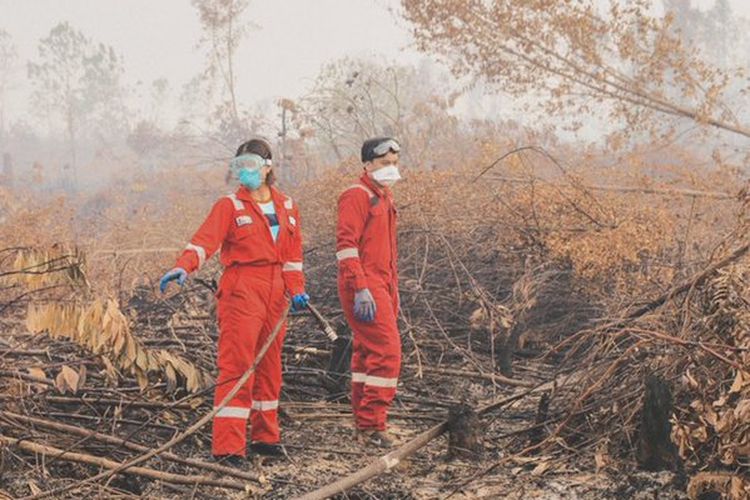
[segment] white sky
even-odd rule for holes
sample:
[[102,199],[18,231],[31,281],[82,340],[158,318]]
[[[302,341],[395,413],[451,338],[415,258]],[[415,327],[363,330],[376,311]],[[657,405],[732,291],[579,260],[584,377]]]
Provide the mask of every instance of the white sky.
[[[407,63],[416,61],[420,57],[413,49],[403,50],[410,44],[410,36],[404,22],[396,19],[388,11],[388,6],[398,6],[398,0],[252,0],[244,18],[260,26],[248,34],[238,55],[239,98],[244,104],[279,97],[296,97],[303,93],[324,63],[348,55],[369,55]],[[10,33],[18,49],[21,63],[36,57],[38,40],[46,36],[55,24],[66,20],[90,38],[112,46],[124,59],[127,83],[140,81],[147,85],[157,78],[166,77],[174,93],[179,94],[183,85],[205,67],[204,55],[196,47],[202,33],[196,10],[189,0],[0,0],[0,26]],[[17,114],[24,106],[25,88],[17,88],[11,97],[11,114]],[[25,69],[19,67],[20,87],[24,87]]]
[[[245,39],[238,58],[239,99],[245,104],[283,97],[295,98],[303,93],[324,63],[348,55],[367,55],[405,63],[415,63],[421,56],[410,46],[411,38],[406,23],[390,14],[387,8],[399,6],[399,0],[252,0],[245,18],[261,26]],[[28,90],[25,80],[25,62],[36,57],[37,42],[58,22],[66,20],[94,40],[113,46],[124,59],[127,83],[134,84],[140,80],[148,87],[154,79],[168,78],[174,97],[180,94],[183,84],[204,68],[204,56],[195,49],[201,33],[197,12],[189,0],[0,0],[0,26],[12,35],[20,54],[19,85],[9,97],[11,121],[25,108]],[[739,15],[750,18],[750,0],[729,0]],[[692,0],[702,7],[710,7],[715,0]]]

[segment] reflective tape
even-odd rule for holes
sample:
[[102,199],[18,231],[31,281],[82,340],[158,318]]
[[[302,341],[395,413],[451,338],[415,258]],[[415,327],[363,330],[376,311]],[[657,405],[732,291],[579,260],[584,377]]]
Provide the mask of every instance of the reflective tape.
[[245,209],[243,202],[238,198],[236,194],[232,194],[228,195],[225,197],[229,198],[232,202],[236,211],[244,210],[244,207]]
[[250,410],[249,408],[237,407],[233,407],[225,406],[214,416],[217,418],[240,418],[247,419],[249,418]]
[[374,376],[367,376],[365,381],[365,385],[376,387],[387,388],[394,388],[397,386],[398,378],[386,378]]
[[366,382],[367,377],[366,373],[354,372],[352,372],[352,382],[357,383],[362,383]]
[[375,197],[375,193],[367,187],[362,184],[356,184],[349,186],[345,191],[345,192],[350,190],[353,189],[360,189],[366,192],[370,198],[374,198]]
[[350,258],[359,258],[359,253],[357,248],[347,248],[340,250],[336,254],[337,261],[341,261]]
[[277,400],[273,400],[269,401],[253,401],[252,406],[253,411],[267,411],[274,410],[278,409],[279,401]]
[[199,268],[203,266],[206,260],[207,256],[207,252],[203,247],[190,243],[186,246],[185,250],[190,250],[194,251],[197,255],[199,260]]
[[282,267],[282,271],[286,272],[289,271],[300,271],[300,273],[303,269],[303,263],[301,262],[285,262]]
[[291,210],[293,207],[293,202],[292,198],[286,198],[286,200],[284,202],[284,208],[288,210]]

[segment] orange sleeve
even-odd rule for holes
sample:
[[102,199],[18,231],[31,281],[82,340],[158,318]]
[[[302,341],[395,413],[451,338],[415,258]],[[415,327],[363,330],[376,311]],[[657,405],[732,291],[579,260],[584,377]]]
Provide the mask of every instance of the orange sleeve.
[[300,214],[296,204],[288,212],[289,219],[288,223],[296,225],[296,230],[288,248],[286,250],[282,270],[282,276],[287,290],[292,297],[305,291],[305,280],[303,270],[303,250],[301,224]]
[[338,218],[336,236],[336,256],[339,263],[339,268],[343,277],[348,280],[352,280],[356,290],[367,288],[367,280],[360,260],[359,251],[360,242],[369,213],[369,195],[362,190],[354,188],[346,190],[340,197],[338,203]]
[[191,273],[200,268],[219,248],[226,237],[231,224],[234,212],[234,206],[229,198],[222,198],[215,203],[207,217],[190,241],[176,262],[175,267],[180,267]]

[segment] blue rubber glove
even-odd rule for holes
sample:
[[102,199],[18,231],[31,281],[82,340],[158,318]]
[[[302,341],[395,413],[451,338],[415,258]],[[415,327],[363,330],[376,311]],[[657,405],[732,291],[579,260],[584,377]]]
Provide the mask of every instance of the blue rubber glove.
[[310,298],[308,294],[303,292],[304,293],[297,294],[292,297],[292,304],[291,311],[294,312],[300,311],[307,308]]
[[182,287],[185,282],[188,275],[187,270],[180,268],[175,268],[165,273],[161,279],[159,284],[161,293],[165,293],[168,283],[177,279],[177,283]]
[[374,320],[376,312],[376,305],[373,297],[369,289],[365,288],[356,292],[354,300],[354,314],[357,319],[363,322],[371,322]]

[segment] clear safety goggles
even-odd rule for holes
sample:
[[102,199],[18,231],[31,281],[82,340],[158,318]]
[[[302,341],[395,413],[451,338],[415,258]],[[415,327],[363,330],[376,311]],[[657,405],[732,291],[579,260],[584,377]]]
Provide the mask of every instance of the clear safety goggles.
[[392,139],[387,140],[382,142],[377,145],[373,149],[374,154],[379,157],[384,155],[391,151],[398,153],[400,152],[400,145],[396,141]]
[[247,153],[234,158],[230,161],[230,166],[233,170],[238,171],[242,169],[254,170],[258,170],[265,166],[273,165],[271,159],[265,159],[258,155],[253,153]]

